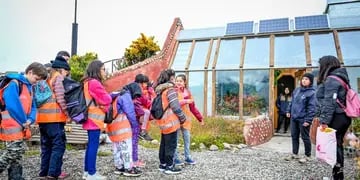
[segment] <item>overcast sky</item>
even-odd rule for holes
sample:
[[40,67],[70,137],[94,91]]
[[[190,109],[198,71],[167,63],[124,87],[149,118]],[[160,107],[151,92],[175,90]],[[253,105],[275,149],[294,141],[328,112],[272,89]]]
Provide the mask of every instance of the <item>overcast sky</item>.
[[[180,17],[185,29],[213,27],[225,27],[227,23],[253,20],[312,15],[322,14],[326,6],[326,0],[253,0],[249,1],[229,0],[209,0],[205,1],[193,0],[170,1],[162,0],[145,1],[113,0],[78,0],[78,16],[77,21],[79,25],[78,46],[78,54],[82,55],[88,52],[96,52],[102,61],[122,57],[124,51],[133,41],[139,37],[141,32],[148,36],[154,36],[161,49],[173,21],[175,17]],[[74,0],[0,0],[0,72],[11,70],[22,71],[29,64],[34,61],[45,63],[54,58],[59,50],[71,51],[71,30],[74,17]]]

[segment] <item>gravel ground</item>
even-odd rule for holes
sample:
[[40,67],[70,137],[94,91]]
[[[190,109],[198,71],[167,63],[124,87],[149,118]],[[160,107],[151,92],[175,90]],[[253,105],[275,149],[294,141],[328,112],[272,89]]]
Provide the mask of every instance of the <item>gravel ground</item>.
[[[158,149],[149,149],[140,147],[139,152],[140,156],[146,163],[146,167],[142,169],[144,174],[136,179],[267,179],[292,179],[296,180],[303,179],[322,179],[331,175],[331,167],[325,164],[314,160],[305,164],[301,164],[296,161],[292,161],[288,162],[282,159],[288,154],[267,150],[256,148],[245,148],[234,151],[227,150],[221,151],[211,151],[193,152],[192,154],[197,163],[196,165],[190,165],[184,166],[181,174],[177,175],[166,175],[158,171]],[[84,150],[71,150],[65,152],[63,169],[72,175],[66,179],[81,179],[83,166],[83,160]],[[114,169],[113,164],[112,155],[98,157],[97,162],[98,171],[103,175],[107,175],[108,179],[125,179],[125,177],[113,174]],[[39,171],[40,163],[39,155],[25,157],[24,168],[24,173],[25,179],[35,179]],[[346,179],[354,179],[355,173],[354,160],[346,157],[345,164]],[[103,151],[111,153],[111,144],[101,145],[99,151]],[[7,175],[5,171],[4,173],[0,175],[0,179],[6,179]]]

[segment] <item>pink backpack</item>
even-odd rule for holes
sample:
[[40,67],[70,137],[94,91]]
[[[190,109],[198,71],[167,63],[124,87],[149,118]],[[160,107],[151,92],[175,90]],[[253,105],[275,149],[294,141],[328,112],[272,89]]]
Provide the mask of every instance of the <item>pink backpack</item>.
[[346,95],[346,106],[343,104],[337,99],[337,102],[340,106],[345,112],[348,117],[355,118],[360,117],[360,99],[358,95],[354,90],[350,88],[348,84],[347,84],[340,78],[336,76],[332,75],[331,75],[327,77],[330,77],[340,82],[347,92]]

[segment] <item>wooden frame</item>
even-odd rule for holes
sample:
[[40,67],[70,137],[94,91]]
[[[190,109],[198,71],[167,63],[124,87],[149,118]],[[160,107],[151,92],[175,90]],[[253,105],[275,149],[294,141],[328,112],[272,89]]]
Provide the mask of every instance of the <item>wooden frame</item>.
[[335,46],[337,55],[339,60],[340,60],[341,64],[344,64],[342,52],[341,50],[339,38],[337,30],[333,30],[333,34]]
[[305,50],[306,60],[306,64],[307,66],[311,66],[312,65],[311,58],[311,52],[310,45],[309,32],[305,32],[304,35]]
[[179,45],[179,41],[177,41],[175,45],[174,50],[175,53],[172,54],[171,57],[168,68],[170,69],[172,67],[174,60],[175,56],[176,58],[177,50]]
[[196,42],[197,41],[193,40],[192,43],[188,57],[188,58],[185,65],[185,70],[188,70],[190,63],[191,62],[194,49]]

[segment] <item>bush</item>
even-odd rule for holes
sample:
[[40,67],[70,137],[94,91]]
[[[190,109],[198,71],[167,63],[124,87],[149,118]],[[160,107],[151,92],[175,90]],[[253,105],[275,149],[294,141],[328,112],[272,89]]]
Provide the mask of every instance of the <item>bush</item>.
[[[191,139],[191,144],[191,149],[194,150],[200,149],[199,148],[200,143],[202,143],[208,147],[213,144],[218,146],[220,149],[224,149],[223,144],[224,142],[232,144],[239,144],[245,142],[243,135],[244,120],[229,120],[219,117],[214,118],[204,118],[205,126],[201,126],[197,120],[192,120]],[[156,124],[155,126],[155,120],[154,120],[150,129],[149,134],[155,139],[160,140],[160,130]],[[184,144],[181,136],[178,143]],[[144,146],[148,147],[147,145]]]

